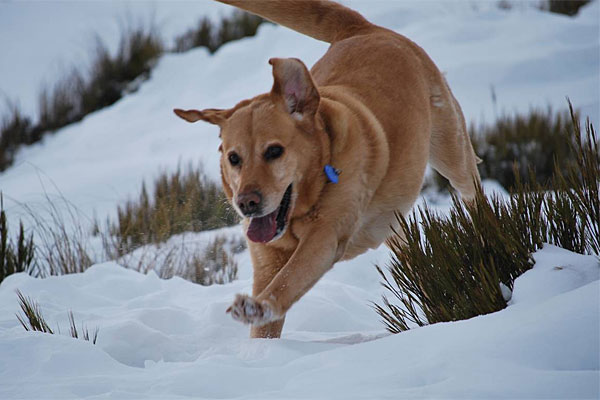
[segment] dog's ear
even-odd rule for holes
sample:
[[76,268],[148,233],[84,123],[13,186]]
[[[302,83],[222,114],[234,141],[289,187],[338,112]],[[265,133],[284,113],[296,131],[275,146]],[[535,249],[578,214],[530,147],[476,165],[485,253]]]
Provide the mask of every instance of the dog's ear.
[[272,96],[282,99],[288,112],[296,119],[303,120],[306,118],[313,118],[319,106],[320,97],[310,73],[302,61],[298,59],[292,58],[280,59],[282,58],[272,58],[268,61],[273,67],[274,84],[271,93]]
[[201,111],[192,109],[192,110],[173,109],[174,113],[181,118],[191,123],[196,122],[200,120],[208,122],[212,124],[218,125],[222,125],[232,113],[232,110],[216,109],[206,109]]

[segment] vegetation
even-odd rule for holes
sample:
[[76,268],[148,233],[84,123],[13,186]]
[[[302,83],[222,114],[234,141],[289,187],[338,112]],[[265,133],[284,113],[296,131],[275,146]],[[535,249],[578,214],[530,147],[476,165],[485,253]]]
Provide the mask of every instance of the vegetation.
[[22,205],[30,221],[36,242],[36,249],[32,265],[29,272],[32,275],[43,278],[50,276],[77,273],[82,273],[94,263],[89,246],[89,234],[83,226],[84,217],[76,208],[63,197],[53,200],[46,193],[45,198],[45,206],[39,206]]
[[[154,272],[162,279],[170,279],[174,277],[179,277],[206,286],[214,284],[225,284],[237,279],[238,267],[233,255],[242,251],[246,248],[245,241],[235,235],[227,237],[219,236],[204,246],[198,246],[198,239],[186,240],[187,233],[178,238],[172,238],[166,243],[148,245],[115,259],[119,264],[127,268],[143,273]],[[180,238],[181,242],[177,243]]]
[[[126,94],[135,91],[144,80],[148,78],[156,61],[165,51],[159,32],[152,23],[147,26],[127,29],[122,31],[117,53],[112,55],[107,45],[97,36],[94,57],[89,70],[74,69],[53,85],[40,91],[38,103],[40,118],[36,123],[22,113],[16,104],[9,104],[9,112],[0,121],[0,172],[12,165],[17,151],[21,146],[38,142],[47,134],[74,122],[80,121],[88,114],[113,104]],[[181,52],[200,46],[206,47],[212,53],[225,43],[256,34],[259,25],[265,21],[258,17],[239,11],[215,24],[205,17],[199,23],[198,27],[189,31],[177,38],[174,51]]]
[[522,233],[517,230],[518,226],[511,217],[515,217],[500,199],[488,200],[480,190],[474,204],[463,207],[457,197],[453,195],[453,207],[447,219],[436,215],[426,206],[418,211],[420,218],[415,214],[408,218],[398,215],[401,229],[390,242],[393,255],[389,269],[391,281],[378,266],[385,288],[399,300],[404,307],[395,305],[384,296],[383,301],[384,306],[375,305],[377,311],[383,318],[389,331],[396,333],[409,329],[412,323],[422,326],[431,323],[464,319],[502,309],[506,305],[499,282],[511,288],[515,277],[533,266],[529,250],[521,240]]
[[[50,327],[46,321],[41,311],[39,304],[30,298],[23,295],[23,293],[18,290],[16,292],[18,297],[21,310],[23,315],[16,314],[17,318],[26,331],[37,331],[45,333],[54,334],[55,332]],[[80,337],[85,340],[96,344],[99,330],[99,327],[92,331],[91,336],[87,327],[82,324],[81,327],[81,333],[77,329],[72,311],[69,311],[69,332],[71,337],[76,338]],[[60,328],[56,331],[60,332]]]
[[33,235],[27,237],[24,231],[24,227],[21,221],[18,235],[15,243],[9,239],[7,217],[3,207],[3,198],[0,192],[0,283],[8,276],[15,273],[30,271],[34,255]]
[[49,326],[44,317],[38,304],[30,298],[25,296],[18,290],[16,292],[19,299],[20,306],[24,316],[17,314],[17,318],[26,331],[38,331],[40,332],[54,334],[54,331]]
[[[217,184],[210,181],[197,169],[190,166],[185,170],[178,169],[174,174],[162,173],[154,183],[154,196],[150,199],[143,185],[139,202],[129,202],[123,207],[118,208],[118,222],[108,224],[108,231],[102,230],[96,220],[95,233],[103,241],[105,257],[117,260],[122,265],[145,273],[153,269],[163,278],[179,276],[203,285],[227,283],[237,278],[237,265],[231,255],[245,249],[245,242],[235,238],[229,239],[218,237],[202,252],[188,250],[183,237],[180,245],[175,242],[163,243],[175,234],[213,229],[235,224],[237,220],[235,214],[230,211],[223,193]],[[17,272],[27,272],[31,275],[43,278],[50,276],[83,272],[95,262],[89,243],[89,232],[84,226],[85,217],[70,203],[62,197],[53,200],[46,194],[45,207],[22,205],[32,228],[31,236],[26,235],[22,224],[15,244],[9,240],[7,220],[0,195],[0,282],[4,277]],[[35,235],[36,245],[32,244]]]
[[173,174],[163,173],[153,182],[154,190],[151,198],[148,194],[144,183],[139,197],[136,201],[128,201],[123,207],[119,206],[117,211],[118,217],[117,224],[109,223],[110,229],[110,240],[105,241],[106,253],[114,259],[131,252],[137,248],[150,244],[163,242],[173,235],[185,232],[195,232],[229,226],[237,223],[237,217],[231,210],[219,185],[207,179],[199,167],[195,168],[190,165],[185,171],[180,168]]
[[[237,279],[238,269],[237,263],[233,259],[230,252],[226,247],[227,242],[225,238],[221,236],[216,238],[212,243],[208,245],[203,255],[193,254],[185,265],[185,269],[182,274],[182,277],[196,283],[206,286],[214,284],[223,284],[231,282]],[[239,251],[239,247],[233,251]],[[246,248],[243,244],[241,249]]]
[[[97,327],[93,330],[91,336],[89,331],[87,327],[82,324],[81,327],[81,338],[86,341],[90,341],[94,344],[96,344],[99,331],[99,328]],[[76,326],[73,313],[72,311],[69,311],[69,332],[72,338],[79,338],[80,334]]]
[[[518,175],[526,183],[537,182],[548,186],[553,175],[555,160],[560,160],[562,166],[566,168],[576,163],[574,127],[571,123],[570,111],[554,112],[549,107],[546,111],[538,110],[532,110],[526,115],[505,116],[501,117],[491,126],[471,127],[471,137],[475,151],[483,161],[479,166],[482,179],[494,179],[507,189],[513,189]],[[528,172],[533,169],[533,176]],[[578,112],[573,116],[579,118]],[[516,166],[517,172],[513,171]]]
[[576,15],[581,7],[589,3],[591,0],[547,0],[547,2],[541,5],[542,9],[546,9],[551,12],[563,14],[571,16]]
[[257,16],[241,11],[236,10],[228,17],[222,18],[218,26],[212,23],[208,17],[204,17],[199,21],[197,26],[176,38],[175,49],[176,52],[184,52],[196,47],[202,47],[207,48],[210,53],[214,53],[219,48],[226,43],[246,37],[255,35],[260,25],[267,21]]
[[385,288],[397,301],[392,302],[384,295],[382,305],[374,305],[389,330],[395,334],[416,325],[464,319],[502,309],[507,304],[502,292],[502,287],[512,288],[514,279],[532,266],[531,254],[547,242],[576,252],[600,254],[600,202],[599,197],[600,171],[600,155],[596,133],[588,120],[586,127],[586,140],[582,140],[578,117],[571,107],[572,129],[560,132],[571,147],[570,152],[575,155],[575,163],[555,164],[554,173],[548,186],[536,182],[534,172],[530,171],[531,184],[521,182],[519,171],[515,169],[516,180],[512,196],[506,201],[496,197],[489,199],[479,189],[475,202],[463,206],[454,195],[452,208],[447,218],[435,215],[427,205],[408,218],[397,215],[401,229],[390,242],[393,255],[388,270],[389,276],[378,267]]
[[0,172],[9,167],[14,162],[14,158],[17,150],[20,145],[33,143],[31,138],[32,128],[30,119],[22,114],[19,108],[14,104],[9,104],[9,113],[3,117],[0,126]]
[[[469,128],[472,143],[476,153],[482,160],[478,167],[482,179],[490,179],[498,181],[506,190],[513,190],[518,179],[526,184],[540,183],[544,186],[552,187],[555,161],[559,161],[564,168],[575,165],[577,156],[574,150],[577,146],[576,139],[569,109],[557,113],[549,107],[545,110],[534,109],[525,115],[517,114],[513,116],[505,115],[501,117],[492,125],[473,125]],[[426,182],[426,186],[435,186],[441,191],[451,188],[446,178],[434,171],[433,180]],[[574,117],[579,118],[579,114],[574,111]]]
[[0,134],[0,172],[12,164],[16,152],[21,145],[28,145],[40,141],[44,135],[74,122],[80,121],[86,115],[114,103],[127,93],[135,90],[141,81],[149,76],[150,71],[156,60],[163,53],[163,45],[154,27],[145,28],[128,29],[122,32],[117,53],[112,56],[107,46],[98,38],[96,42],[95,53],[90,70],[84,72],[74,69],[50,88],[44,88],[39,95],[39,121],[34,124],[29,117],[23,115],[16,105],[10,105],[9,115],[3,119]]

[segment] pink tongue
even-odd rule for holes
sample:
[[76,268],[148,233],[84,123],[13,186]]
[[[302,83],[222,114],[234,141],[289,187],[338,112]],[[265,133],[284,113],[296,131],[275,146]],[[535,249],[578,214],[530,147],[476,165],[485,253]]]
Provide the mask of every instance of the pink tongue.
[[252,218],[249,226],[247,231],[247,235],[249,239],[255,242],[265,243],[268,242],[275,237],[277,228],[276,217],[277,217],[278,209],[272,213],[265,216],[256,218]]

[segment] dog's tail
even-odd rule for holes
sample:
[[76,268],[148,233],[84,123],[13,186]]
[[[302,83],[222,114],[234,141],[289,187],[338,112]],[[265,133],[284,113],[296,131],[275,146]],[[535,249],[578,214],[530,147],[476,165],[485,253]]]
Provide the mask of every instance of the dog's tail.
[[358,13],[333,1],[321,0],[216,0],[224,3],[232,5],[314,38],[325,42],[332,43],[357,35],[367,33],[380,28],[370,23]]

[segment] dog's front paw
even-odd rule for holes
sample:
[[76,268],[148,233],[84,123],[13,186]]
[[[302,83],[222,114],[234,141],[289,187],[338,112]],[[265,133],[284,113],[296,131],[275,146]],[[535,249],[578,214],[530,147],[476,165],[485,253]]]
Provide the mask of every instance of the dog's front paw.
[[258,301],[250,296],[246,295],[237,294],[233,304],[227,309],[227,313],[231,313],[233,319],[244,323],[258,326],[266,324],[275,320],[279,319],[271,305],[266,301]]

